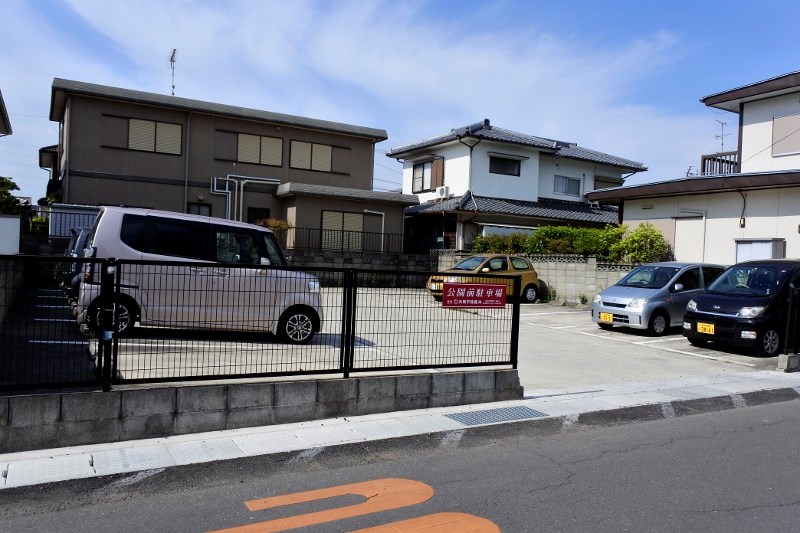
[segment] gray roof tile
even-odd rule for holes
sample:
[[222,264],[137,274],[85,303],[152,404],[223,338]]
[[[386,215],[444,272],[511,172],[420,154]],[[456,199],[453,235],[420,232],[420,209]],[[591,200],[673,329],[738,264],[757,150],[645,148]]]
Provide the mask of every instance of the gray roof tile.
[[474,213],[517,216],[550,219],[558,221],[584,222],[598,224],[616,224],[618,220],[618,212],[616,207],[603,205],[598,208],[592,208],[581,202],[572,202],[540,198],[537,202],[508,199],[475,196],[468,192],[462,196],[450,198],[443,201],[430,201],[419,205],[406,208],[406,215],[440,214],[444,212],[457,212],[461,211]]
[[470,137],[524,146],[528,146],[566,158],[582,160],[615,166],[637,171],[642,171],[646,170],[642,163],[589,149],[580,147],[573,143],[549,139],[525,134],[492,126],[488,119],[481,122],[455,129],[448,133],[419,141],[390,150],[387,154],[388,157],[401,158],[414,152],[446,143],[456,141],[462,137]]

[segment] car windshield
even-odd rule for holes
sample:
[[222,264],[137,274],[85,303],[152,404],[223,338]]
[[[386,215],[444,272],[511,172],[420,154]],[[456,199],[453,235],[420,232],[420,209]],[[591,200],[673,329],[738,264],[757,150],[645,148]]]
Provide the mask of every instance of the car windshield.
[[655,289],[665,287],[669,282],[680,269],[678,267],[666,266],[643,265],[635,269],[620,280],[616,285],[620,286]]
[[734,266],[728,269],[709,286],[708,292],[720,294],[734,294],[757,297],[767,296],[776,292],[788,275],[788,270],[777,267],[753,266]]
[[452,270],[472,271],[476,269],[484,262],[486,258],[482,256],[475,256],[467,259],[459,263],[452,268]]

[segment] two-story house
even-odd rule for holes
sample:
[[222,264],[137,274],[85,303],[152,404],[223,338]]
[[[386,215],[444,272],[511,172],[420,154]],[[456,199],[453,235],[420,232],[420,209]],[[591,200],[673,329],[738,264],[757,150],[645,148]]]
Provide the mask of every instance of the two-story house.
[[445,248],[468,249],[475,235],[484,234],[533,231],[542,224],[567,224],[602,227],[607,224],[617,224],[616,207],[589,204],[584,195],[591,190],[621,185],[627,175],[647,170],[641,163],[584,148],[575,144],[524,134],[493,126],[488,119],[438,136],[393,149],[386,154],[403,162],[403,194],[417,194],[421,204],[406,208],[406,242],[421,248]]
[[414,195],[372,191],[375,144],[388,138],[384,130],[81,82],[56,78],[52,85],[50,119],[59,123],[59,145],[40,150],[40,162],[52,170],[48,191],[64,204],[143,206],[179,212],[196,213],[250,222],[270,218],[286,220],[296,231],[290,232],[288,246],[351,250],[402,251],[386,235],[403,233],[404,208],[418,202]]
[[714,154],[701,157],[701,174],[679,179],[590,192],[589,200],[619,204],[621,221],[633,227],[645,221],[659,228],[673,247],[676,259],[683,261],[705,261],[729,264],[748,259],[800,257],[800,72],[795,72],[707,96],[700,100],[705,105],[738,115],[738,146],[735,152]]

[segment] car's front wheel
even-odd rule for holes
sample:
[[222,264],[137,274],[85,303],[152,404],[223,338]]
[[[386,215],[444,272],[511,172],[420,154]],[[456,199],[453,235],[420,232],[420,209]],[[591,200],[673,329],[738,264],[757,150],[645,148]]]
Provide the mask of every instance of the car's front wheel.
[[770,357],[777,356],[779,353],[781,345],[781,340],[780,335],[777,329],[773,327],[769,327],[761,333],[758,339],[758,346],[760,354],[765,357]]
[[285,341],[294,344],[308,344],[319,329],[319,318],[316,312],[308,306],[295,306],[284,312],[279,321],[278,326],[277,333],[280,338]]
[[661,336],[665,334],[669,328],[669,317],[662,309],[654,312],[650,319],[648,327],[648,332],[653,336]]
[[538,287],[534,284],[529,284],[523,289],[522,294],[521,301],[528,303],[534,303],[538,297]]

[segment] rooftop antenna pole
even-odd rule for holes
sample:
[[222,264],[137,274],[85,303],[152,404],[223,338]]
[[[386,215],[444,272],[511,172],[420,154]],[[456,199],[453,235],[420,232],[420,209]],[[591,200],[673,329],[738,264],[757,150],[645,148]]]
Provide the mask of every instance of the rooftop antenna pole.
[[174,97],[175,91],[175,83],[174,79],[175,75],[175,65],[176,59],[177,49],[173,48],[170,58],[171,69],[172,73],[172,94]]
[[721,128],[721,134],[714,137],[721,140],[721,148],[720,152],[724,152],[724,138],[730,134],[731,133],[727,134],[724,133],[724,129],[727,124],[726,122],[716,119],[715,120],[720,124]]

